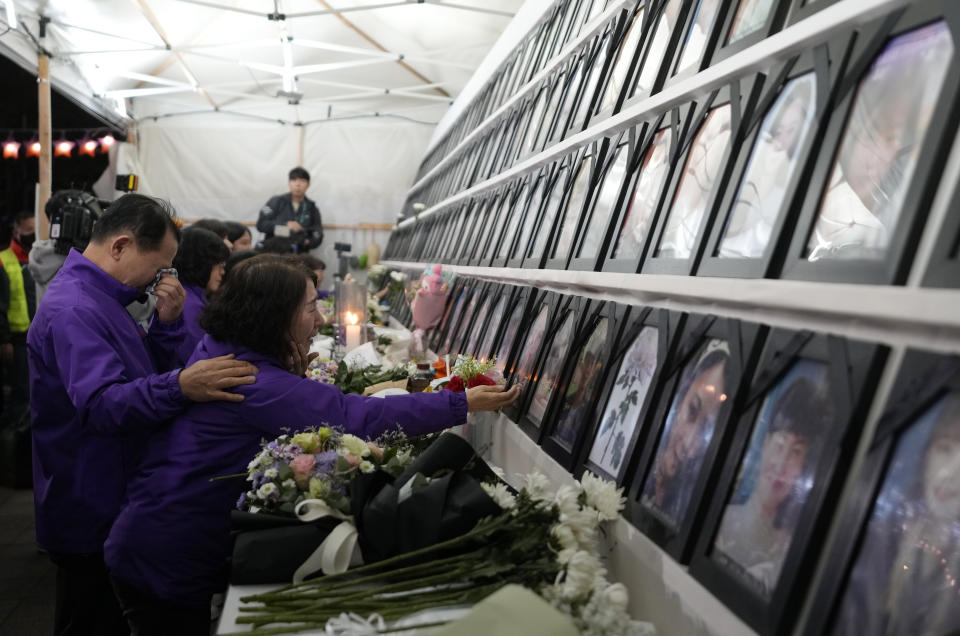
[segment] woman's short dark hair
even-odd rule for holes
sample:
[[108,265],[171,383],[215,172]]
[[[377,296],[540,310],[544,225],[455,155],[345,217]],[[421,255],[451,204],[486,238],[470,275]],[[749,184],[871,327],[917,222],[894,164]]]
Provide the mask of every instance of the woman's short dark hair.
[[153,251],[159,248],[168,232],[173,234],[179,244],[181,233],[175,221],[175,213],[169,202],[140,194],[128,193],[115,200],[93,225],[90,241],[99,244],[110,238],[125,232],[132,234],[139,250]]
[[257,255],[257,252],[253,250],[239,250],[231,253],[225,262],[225,266],[224,277],[237,265],[241,262],[253,257]]
[[227,221],[224,222],[227,232],[226,238],[232,243],[234,243],[240,239],[243,235],[250,232],[249,228],[243,224],[235,221]]
[[181,283],[205,288],[209,280],[212,269],[219,264],[224,263],[230,254],[229,250],[218,235],[208,230],[191,226],[183,231],[178,251],[173,261],[173,265],[177,270]]
[[326,266],[324,262],[308,253],[304,253],[296,255],[310,270],[325,270]]
[[228,238],[228,229],[226,223],[216,219],[208,218],[204,218],[193,223],[190,227],[205,229],[214,233],[222,240]]
[[261,253],[238,264],[225,279],[218,293],[214,295],[201,314],[200,325],[212,337],[221,342],[242,346],[258,353],[271,356],[282,363],[289,354],[289,330],[293,319],[304,300],[307,280],[312,280],[316,284],[316,276],[294,257]]
[[298,166],[289,171],[288,180],[301,179],[308,181],[310,181],[310,176],[308,172],[302,167]]

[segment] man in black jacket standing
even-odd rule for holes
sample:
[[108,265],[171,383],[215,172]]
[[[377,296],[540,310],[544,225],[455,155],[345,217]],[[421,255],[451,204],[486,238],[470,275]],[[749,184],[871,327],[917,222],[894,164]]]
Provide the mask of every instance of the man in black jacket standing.
[[304,196],[310,184],[310,174],[302,167],[296,167],[289,172],[289,194],[273,196],[260,211],[256,227],[268,238],[275,236],[287,238],[298,253],[304,253],[319,246],[323,237],[322,225],[320,212],[314,201]]

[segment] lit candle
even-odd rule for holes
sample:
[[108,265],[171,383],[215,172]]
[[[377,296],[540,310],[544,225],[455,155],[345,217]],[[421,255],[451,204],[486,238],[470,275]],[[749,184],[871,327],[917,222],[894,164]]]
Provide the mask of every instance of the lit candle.
[[346,312],[345,317],[347,323],[346,328],[346,350],[350,351],[361,345],[361,325],[357,324],[359,320],[358,316],[351,312]]

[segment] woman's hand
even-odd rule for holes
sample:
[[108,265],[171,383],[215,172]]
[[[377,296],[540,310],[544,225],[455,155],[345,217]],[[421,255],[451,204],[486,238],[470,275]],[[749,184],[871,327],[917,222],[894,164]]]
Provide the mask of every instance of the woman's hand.
[[308,353],[308,349],[303,344],[291,341],[290,346],[291,352],[287,360],[288,370],[295,375],[299,377],[303,377],[311,361],[315,358],[319,356],[319,353]]
[[516,385],[506,392],[502,386],[481,385],[469,389],[466,391],[468,411],[493,411],[508,406],[517,400],[520,394],[520,388]]

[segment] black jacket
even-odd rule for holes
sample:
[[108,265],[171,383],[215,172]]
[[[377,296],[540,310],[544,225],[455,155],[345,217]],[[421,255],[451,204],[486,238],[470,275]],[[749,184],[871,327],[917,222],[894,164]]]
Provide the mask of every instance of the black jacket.
[[297,221],[305,230],[301,232],[291,232],[290,240],[297,246],[299,252],[304,252],[317,247],[322,241],[323,235],[322,222],[320,212],[314,201],[305,197],[299,207],[299,211],[295,211],[291,199],[291,194],[273,196],[260,211],[256,227],[261,232],[268,238],[274,236],[276,225],[285,226],[288,221]]

